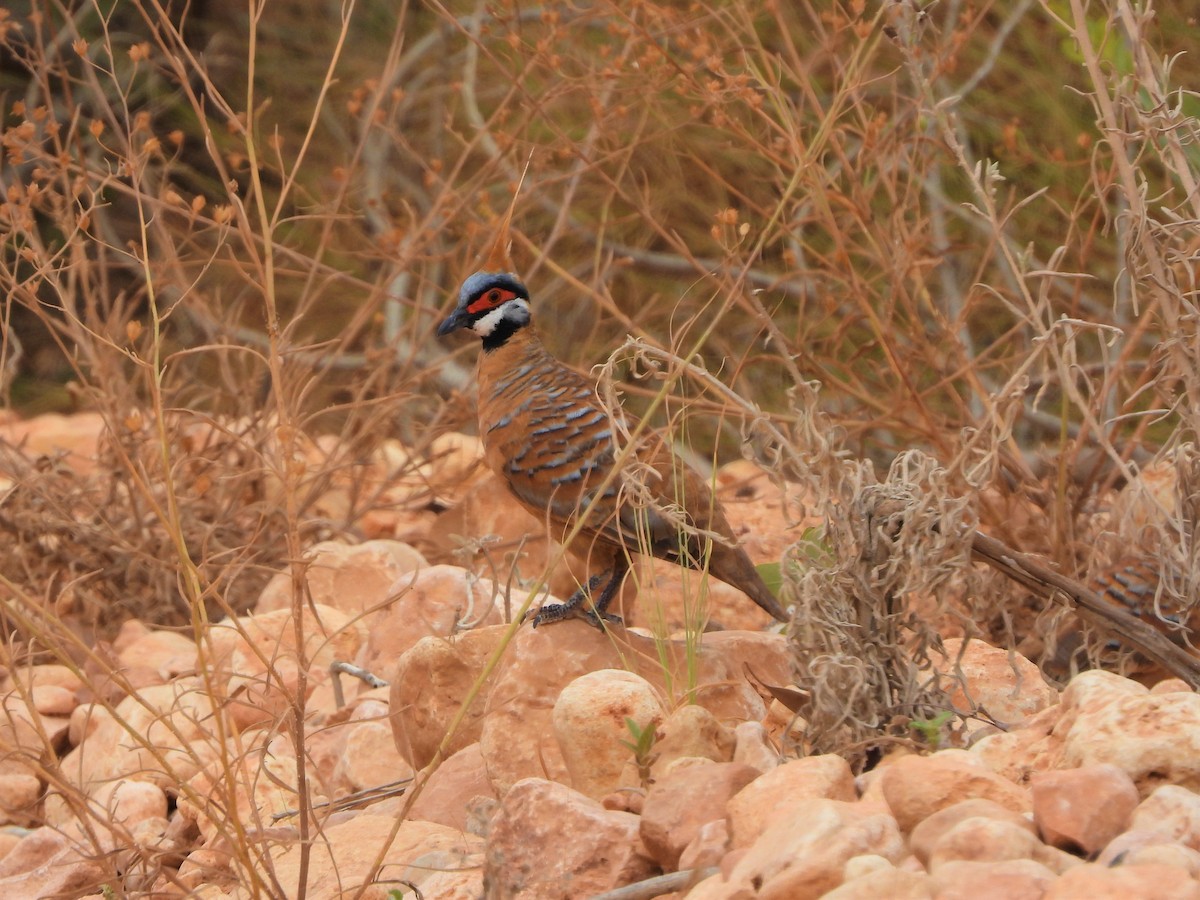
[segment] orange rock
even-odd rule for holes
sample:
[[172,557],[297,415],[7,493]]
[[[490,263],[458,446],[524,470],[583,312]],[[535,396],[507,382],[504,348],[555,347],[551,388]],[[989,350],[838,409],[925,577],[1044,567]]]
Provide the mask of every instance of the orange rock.
[[[639,675],[620,669],[602,669],[586,673],[568,683],[559,694],[553,706],[552,724],[573,789],[598,800],[621,786],[637,786],[637,781],[622,783],[622,772],[632,755],[628,744],[635,739],[628,724],[630,720],[641,730],[662,725],[666,714],[661,697],[652,685]],[[665,736],[654,749],[662,756]]]
[[394,599],[386,609],[373,618],[364,654],[357,662],[385,678],[401,655],[423,638],[430,636],[445,637],[482,626],[500,624],[503,620],[503,599],[493,583],[454,566],[438,565],[402,575],[387,591]]
[[1015,859],[1028,859],[1045,866],[1056,873],[1064,871],[1080,861],[1076,858],[1043,844],[1031,830],[1017,823],[989,817],[965,818],[946,831],[935,841],[930,849],[928,866],[931,872],[937,872],[941,866],[949,862],[965,861],[976,862],[996,862]]
[[[385,670],[390,682],[389,720],[395,745],[402,756],[416,769],[428,765],[443,742],[451,723],[491,657],[496,652],[508,626],[497,625],[464,632],[449,638],[425,637],[400,657],[393,670]],[[446,747],[446,753],[452,754],[480,740],[485,706],[496,677],[494,672],[476,696],[466,716]]]
[[904,856],[904,844],[895,819],[873,807],[827,799],[811,799],[794,807],[790,815],[775,821],[746,849],[745,854],[733,867],[729,880],[732,888],[758,888],[756,897],[766,900],[816,900],[843,883],[846,863],[853,857],[869,854],[880,856],[894,863]]
[[[373,540],[354,545],[333,541],[320,542],[306,551],[304,577],[308,592],[303,601],[332,607],[353,615],[375,616],[394,598],[394,588],[400,576],[429,566],[423,556],[408,544],[387,540]],[[258,613],[293,608],[293,578],[291,572],[283,572],[274,576],[261,593],[255,609]]]
[[518,781],[504,797],[492,824],[486,854],[485,882],[490,896],[509,898],[588,897],[650,877],[657,872],[655,864],[639,852],[638,817],[630,813],[606,810],[597,802],[562,785],[535,777]]
[[89,855],[89,850],[54,828],[47,826],[30,831],[0,862],[0,894],[10,897],[82,896],[99,891],[100,887],[110,876],[104,867]]
[[1033,821],[1019,813],[988,799],[977,798],[965,800],[934,812],[915,826],[912,830],[909,841],[912,853],[922,865],[928,866],[933,848],[942,836],[966,819],[987,818],[1008,823],[1024,829],[1032,836],[1036,831]]
[[1127,827],[1139,799],[1137,790],[1129,776],[1120,768],[1107,764],[1034,774],[1031,784],[1034,820],[1045,842],[1060,849],[1090,857],[1099,851]]
[[729,801],[728,808],[731,843],[736,848],[747,847],[754,843],[765,830],[793,816],[796,808],[806,806],[812,799],[828,799],[850,802],[856,799],[854,779],[849,766],[843,758],[829,754],[789,760],[752,782]]
[[1055,873],[1042,864],[1029,859],[1012,859],[999,861],[970,861],[960,860],[943,863],[929,880],[937,900],[1039,900],[1056,880]]
[[[426,892],[425,883],[440,870],[463,872],[478,871],[481,860],[482,840],[428,821],[405,821],[400,823],[393,840],[394,818],[363,812],[344,821],[323,825],[308,854],[304,894],[313,897],[351,897],[364,887],[377,859],[381,856],[389,880],[409,882],[426,897],[445,896]],[[301,896],[300,876],[303,871],[300,841],[295,839],[272,850],[272,867],[283,897]],[[386,897],[386,891],[375,896]]]
[[338,727],[343,732],[342,749],[335,772],[335,778],[351,786],[354,791],[380,786],[413,776],[413,768],[397,751],[388,719],[388,706],[382,702],[369,700],[359,703],[351,714],[349,721]]
[[1091,670],[1074,677],[1062,694],[1062,716],[1055,730],[1062,738],[1061,766],[1069,768],[1102,763],[1111,763],[1123,769],[1133,780],[1141,796],[1146,797],[1161,784],[1175,784],[1195,791],[1200,789],[1200,694],[1177,692],[1154,695],[1138,683],[1101,670]]
[[479,798],[499,800],[487,778],[482,752],[478,743],[473,743],[453,754],[431,774],[409,811],[409,818],[434,822],[464,831],[468,830],[470,821],[469,806]]
[[935,812],[966,799],[977,798],[989,799],[1020,813],[1030,808],[1029,792],[978,764],[966,751],[941,751],[928,757],[904,756],[888,761],[880,770],[881,788],[887,803],[904,831],[909,832],[919,823]]
[[1122,865],[1109,868],[1090,863],[1079,865],[1053,882],[1042,896],[1042,900],[1125,900],[1136,897],[1140,900],[1200,900],[1200,885],[1188,875],[1186,870],[1156,865]]
[[650,856],[667,871],[677,868],[681,854],[697,837],[705,824],[724,819],[728,800],[760,775],[756,769],[737,763],[712,762],[678,769],[658,780],[647,794],[641,815],[640,836]]
[[[1016,724],[1059,702],[1059,692],[1046,682],[1037,666],[1022,656],[977,640],[964,641],[960,638],[949,638],[944,641],[945,657],[934,656],[936,668],[952,676],[961,672],[962,680],[956,684],[950,700],[957,709],[966,713],[983,712],[1002,725]],[[983,726],[978,720],[968,720],[968,725]]]
[[82,412],[66,416],[54,413],[47,413],[27,420],[0,422],[0,441],[16,446],[29,459],[64,454],[67,465],[80,474],[88,474],[95,469],[98,449],[107,429],[103,418],[99,413]]
[[1176,841],[1200,851],[1200,796],[1188,789],[1175,785],[1163,785],[1155,790],[1136,807],[1131,818],[1130,829],[1160,835],[1169,840]]

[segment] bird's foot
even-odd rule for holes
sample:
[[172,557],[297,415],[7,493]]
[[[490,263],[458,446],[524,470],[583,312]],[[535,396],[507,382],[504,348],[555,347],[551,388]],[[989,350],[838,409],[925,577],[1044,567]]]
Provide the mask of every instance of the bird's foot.
[[623,625],[623,620],[619,615],[597,610],[591,607],[584,606],[582,602],[573,604],[569,601],[561,604],[549,604],[542,607],[533,617],[533,627],[557,622],[572,618],[582,618],[594,627],[604,631],[606,627]]
[[603,606],[596,608],[587,604],[594,590],[606,575],[598,575],[591,578],[586,586],[580,588],[563,603],[543,605],[533,616],[533,627],[565,620],[571,618],[583,618],[594,627],[603,630],[608,625],[623,625],[623,620],[620,616],[606,612]]

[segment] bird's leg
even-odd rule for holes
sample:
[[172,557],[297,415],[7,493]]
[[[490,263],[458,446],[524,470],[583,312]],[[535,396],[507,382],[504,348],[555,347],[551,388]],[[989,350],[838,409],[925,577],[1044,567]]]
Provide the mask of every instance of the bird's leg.
[[[605,622],[617,625],[622,624],[622,617],[607,613],[607,607],[611,604],[629,569],[629,562],[623,550],[616,553],[612,566],[602,573],[591,577],[586,586],[580,587],[564,603],[544,605],[533,619],[534,627],[578,616],[582,616],[597,628],[603,629]],[[584,610],[583,605],[588,598],[592,598],[592,608]],[[603,581],[605,585],[598,597],[593,592]]]

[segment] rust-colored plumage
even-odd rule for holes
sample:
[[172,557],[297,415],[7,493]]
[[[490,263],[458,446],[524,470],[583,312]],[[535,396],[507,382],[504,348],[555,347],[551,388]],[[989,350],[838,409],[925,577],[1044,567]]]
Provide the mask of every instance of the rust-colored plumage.
[[[653,433],[637,446],[636,459],[649,469],[644,481],[652,500],[647,504],[632,501],[615,471],[616,455],[609,417],[598,401],[594,385],[550,355],[532,326],[527,288],[513,274],[490,267],[508,267],[506,226],[486,262],[488,270],[475,273],[463,284],[456,309],[439,327],[440,336],[466,326],[481,337],[483,345],[478,371],[480,431],[489,467],[504,479],[518,501],[550,526],[553,538],[566,542],[579,526],[570,548],[585,559],[600,557],[608,568],[564,603],[541,608],[534,625],[582,614],[594,621],[608,617],[607,609],[629,570],[629,553],[641,552],[697,569],[706,566],[711,575],[743,591],[776,619],[786,620],[786,615],[744,551],[733,543],[731,528],[707,483],[673,453],[662,436]],[[704,533],[719,535],[724,540],[709,540]],[[590,596],[594,612],[583,603]]]

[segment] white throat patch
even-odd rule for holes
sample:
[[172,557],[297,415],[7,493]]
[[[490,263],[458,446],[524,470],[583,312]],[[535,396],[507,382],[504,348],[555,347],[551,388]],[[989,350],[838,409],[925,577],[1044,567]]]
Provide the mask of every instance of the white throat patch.
[[471,325],[471,329],[482,338],[490,336],[501,321],[507,319],[519,322],[523,324],[529,322],[530,314],[528,303],[523,299],[518,297],[508,301],[479,318]]

